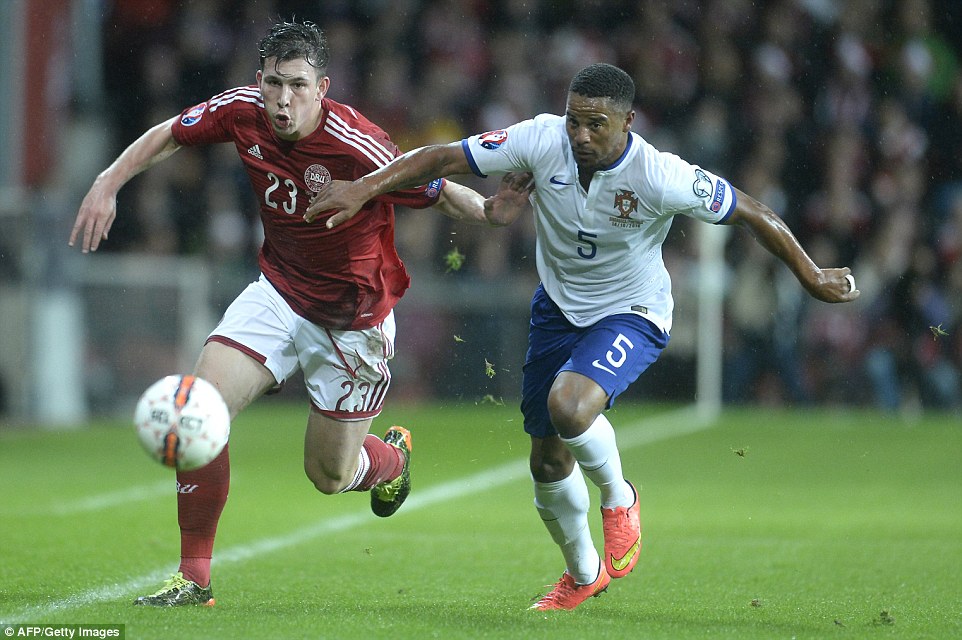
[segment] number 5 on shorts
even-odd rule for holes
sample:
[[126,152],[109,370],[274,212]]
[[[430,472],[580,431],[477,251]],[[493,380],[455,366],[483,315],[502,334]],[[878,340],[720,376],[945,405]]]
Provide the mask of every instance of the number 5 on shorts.
[[[624,335],[620,332],[612,344],[613,349],[607,351],[606,360],[614,369],[618,369],[626,362],[628,354],[627,351],[634,348],[632,342]],[[595,367],[605,371],[613,375],[617,375],[615,371],[601,363],[598,358],[591,363]]]

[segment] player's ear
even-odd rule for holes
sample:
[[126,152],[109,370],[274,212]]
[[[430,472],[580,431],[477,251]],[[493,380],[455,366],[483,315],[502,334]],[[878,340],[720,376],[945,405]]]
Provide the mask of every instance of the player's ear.
[[330,76],[325,76],[320,79],[318,85],[317,92],[315,97],[315,101],[320,101],[324,98],[328,91],[330,87]]
[[256,73],[255,80],[256,78],[256,84],[260,87],[263,75],[263,74],[262,70],[258,69]]
[[624,127],[623,132],[627,133],[631,130],[631,126],[633,122],[635,115],[635,110],[629,110],[626,118]]

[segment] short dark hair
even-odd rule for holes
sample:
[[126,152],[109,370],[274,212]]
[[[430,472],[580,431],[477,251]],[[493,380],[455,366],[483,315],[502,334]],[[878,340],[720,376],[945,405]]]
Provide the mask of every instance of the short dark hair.
[[279,22],[272,25],[268,33],[259,43],[260,66],[262,70],[266,59],[275,58],[277,62],[283,62],[300,59],[304,59],[323,76],[329,63],[329,51],[326,37],[322,30],[315,24],[309,21],[298,22],[293,20],[289,22]]
[[635,96],[635,87],[632,78],[623,70],[613,65],[604,63],[595,63],[584,68],[575,75],[569,86],[569,93],[574,93],[584,97],[599,98],[610,98],[614,104],[627,110],[631,109]]

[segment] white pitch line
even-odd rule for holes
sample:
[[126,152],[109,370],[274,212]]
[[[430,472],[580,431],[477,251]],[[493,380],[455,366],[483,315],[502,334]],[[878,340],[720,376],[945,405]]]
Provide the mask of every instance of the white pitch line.
[[140,485],[80,498],[63,503],[55,503],[46,505],[9,509],[0,509],[0,516],[4,517],[35,516],[56,517],[69,516],[87,512],[99,511],[125,504],[142,501],[169,494],[173,486],[170,480],[146,485]]
[[51,510],[54,515],[63,516],[92,511],[99,511],[128,503],[146,500],[159,496],[169,494],[174,485],[169,479],[149,485],[133,487],[128,489],[115,491],[93,496],[62,505],[54,505]]
[[[218,553],[213,563],[217,566],[235,563],[306,543],[325,535],[351,529],[371,521],[370,513],[366,510],[329,519],[296,529],[286,534],[232,547]],[[172,565],[118,584],[106,585],[40,605],[31,606],[12,613],[0,615],[0,625],[21,624],[41,620],[51,614],[100,602],[115,600],[161,581],[177,569]],[[469,492],[486,491],[528,477],[528,459],[517,459],[488,470],[412,493],[400,515],[450,500]],[[707,428],[712,425],[689,407],[640,421],[617,429],[619,448],[623,451],[671,438],[690,434]]]

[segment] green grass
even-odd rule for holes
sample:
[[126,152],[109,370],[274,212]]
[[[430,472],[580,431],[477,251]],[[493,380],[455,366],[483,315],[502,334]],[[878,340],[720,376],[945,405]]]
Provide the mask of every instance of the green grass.
[[[642,559],[634,573],[573,612],[527,612],[529,600],[560,575],[564,565],[533,508],[525,461],[528,447],[514,406],[391,407],[375,424],[378,433],[394,421],[414,428],[414,491],[399,514],[383,521],[369,514],[367,494],[324,497],[303,477],[301,455],[305,407],[274,402],[256,404],[233,425],[231,497],[220,525],[214,569],[215,608],[156,610],[131,607],[134,596],[156,589],[176,564],[178,545],[172,472],[148,461],[126,424],[98,424],[79,431],[0,430],[0,622],[126,625],[126,638],[414,638],[934,638],[962,638],[962,425],[957,417],[933,416],[911,426],[868,412],[742,410],[727,412],[717,425],[707,429],[662,408],[622,405],[610,414],[622,444],[626,475],[640,485],[645,533]],[[600,545],[600,521],[592,509],[595,540]]]

